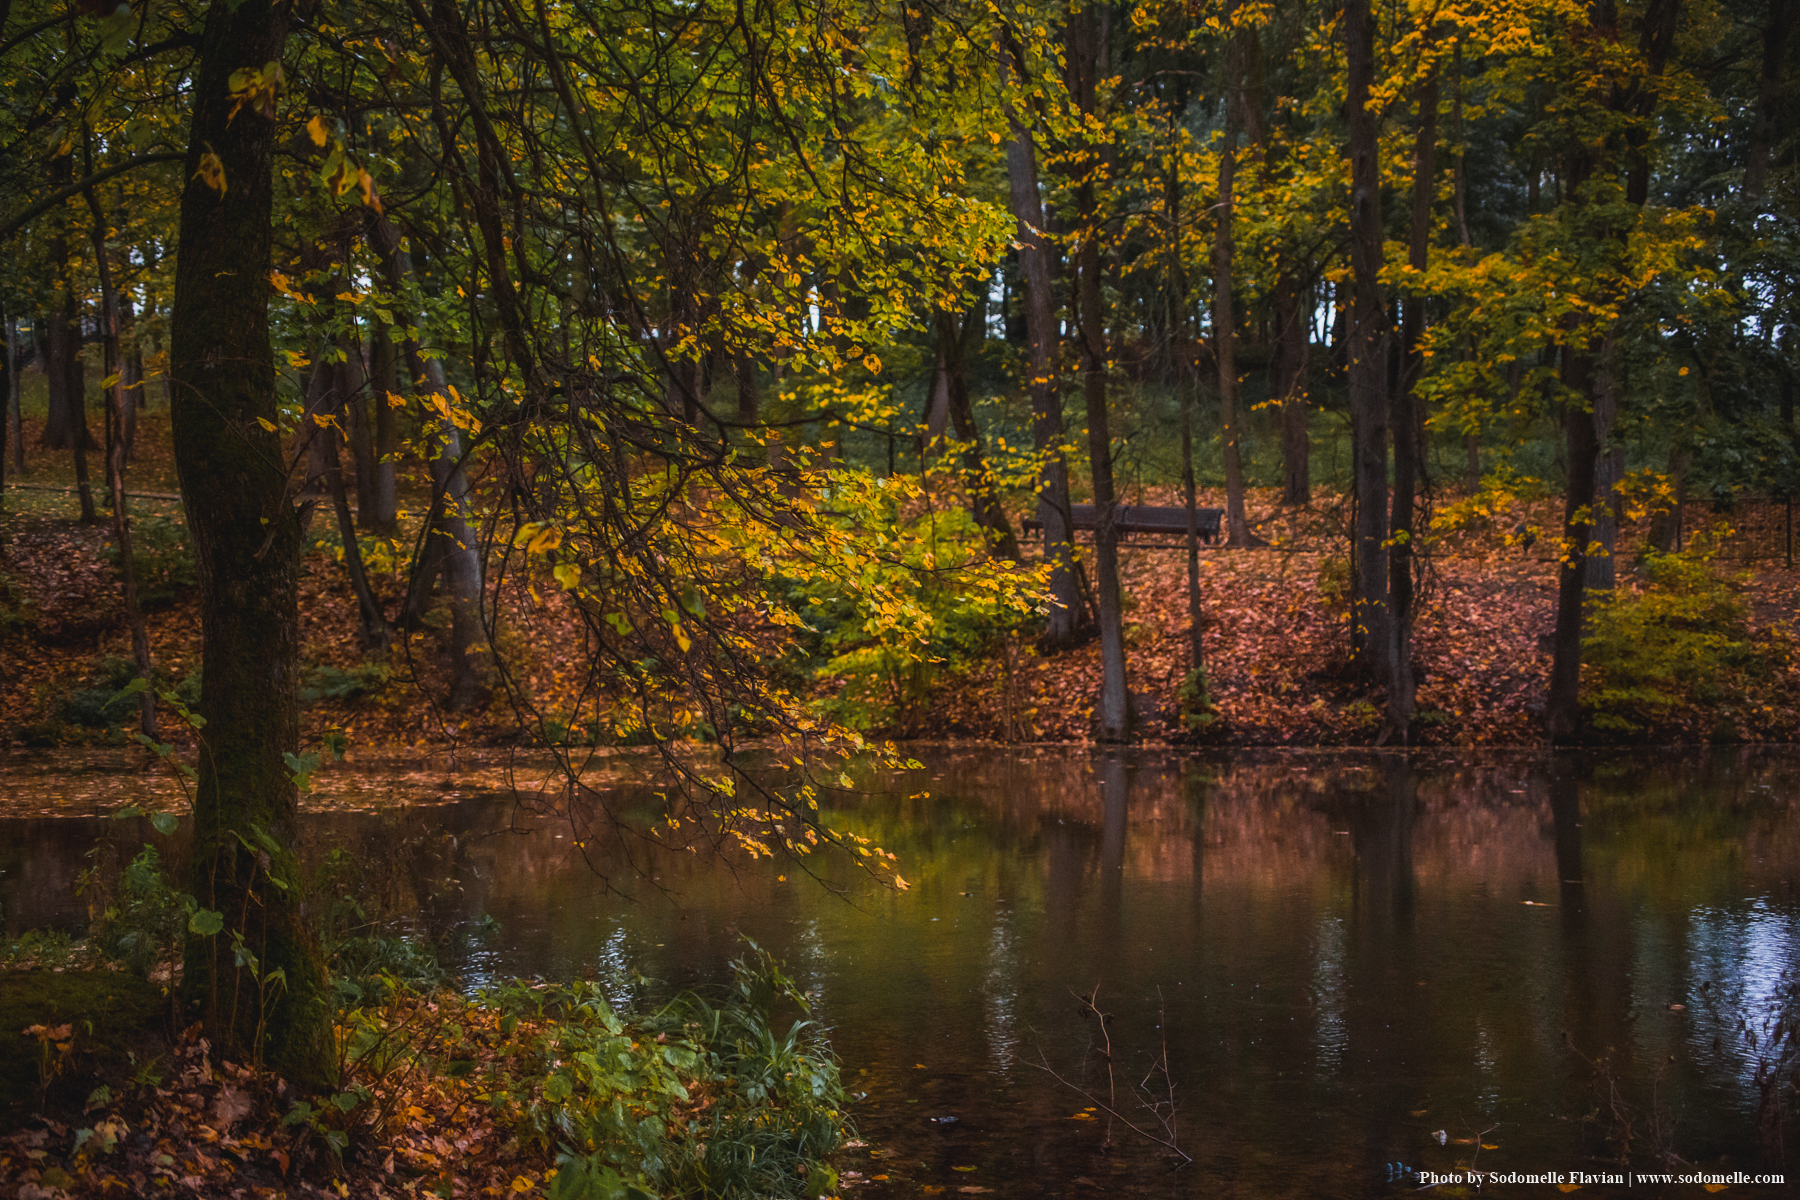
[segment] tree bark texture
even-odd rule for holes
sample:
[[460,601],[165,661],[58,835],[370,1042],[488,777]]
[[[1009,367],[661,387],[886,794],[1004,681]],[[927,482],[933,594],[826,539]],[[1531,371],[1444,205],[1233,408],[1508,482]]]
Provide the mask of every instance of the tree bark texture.
[[[199,1004],[209,1038],[218,1051],[243,1061],[261,1061],[306,1089],[334,1083],[335,1057],[323,956],[303,903],[295,846],[296,785],[283,755],[298,749],[297,693],[299,528],[287,496],[267,307],[271,243],[273,124],[250,105],[233,114],[230,76],[279,59],[287,32],[288,9],[269,0],[215,1],[207,11],[195,82],[179,234],[171,339],[172,415],[175,457],[199,574],[203,656],[200,714],[206,721],[198,767],[191,887],[201,904],[224,915],[224,933],[190,939],[184,987]],[[226,179],[222,193],[202,178],[202,155],[215,154]],[[238,965],[237,943],[256,958],[257,967]]]
[[[1091,146],[1076,169],[1083,172],[1076,187],[1080,238],[1077,265],[1077,310],[1089,456],[1096,519],[1094,536],[1096,587],[1102,674],[1095,734],[1103,742],[1124,742],[1131,734],[1130,710],[1122,626],[1122,600],[1118,556],[1115,495],[1107,393],[1107,362],[1101,280],[1100,223],[1093,175],[1101,169],[1100,157]],[[1095,112],[1099,37],[1093,5],[1071,15],[1067,27],[1070,84],[1077,105],[1085,114]]]
[[1349,399],[1352,421],[1352,471],[1356,516],[1353,534],[1355,569],[1352,584],[1351,640],[1353,657],[1370,680],[1384,682],[1389,678],[1392,639],[1387,601],[1388,555],[1384,544],[1389,533],[1387,462],[1388,418],[1387,314],[1378,277],[1384,257],[1376,115],[1368,101],[1374,76],[1373,29],[1369,0],[1347,0],[1343,14],[1348,70],[1347,110],[1351,167],[1350,251],[1352,275],[1348,346]]

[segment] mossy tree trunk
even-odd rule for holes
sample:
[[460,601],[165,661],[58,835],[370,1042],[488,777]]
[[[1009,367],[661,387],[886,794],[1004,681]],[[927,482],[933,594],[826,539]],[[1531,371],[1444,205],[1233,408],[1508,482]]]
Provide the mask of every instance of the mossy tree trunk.
[[171,346],[174,451],[201,581],[203,658],[200,712],[205,719],[196,803],[192,886],[203,907],[224,914],[223,931],[190,942],[185,981],[214,1046],[230,1057],[262,1061],[304,1088],[330,1084],[334,1060],[323,956],[301,899],[294,846],[297,796],[284,754],[297,750],[297,590],[299,530],[287,491],[267,311],[275,127],[261,103],[246,103],[233,115],[231,75],[279,61],[287,33],[288,8],[268,0],[214,1],[206,16],[181,207]]

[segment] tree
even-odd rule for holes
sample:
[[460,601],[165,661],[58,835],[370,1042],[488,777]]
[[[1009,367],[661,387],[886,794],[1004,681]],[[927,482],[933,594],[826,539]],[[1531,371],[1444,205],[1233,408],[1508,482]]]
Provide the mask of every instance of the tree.
[[[1096,732],[1101,741],[1120,742],[1130,737],[1131,722],[1124,647],[1112,451],[1107,395],[1108,353],[1102,294],[1101,219],[1097,193],[1103,182],[1103,162],[1097,146],[1090,141],[1078,162],[1075,184],[1079,238],[1076,256],[1076,322],[1088,432],[1088,455],[1095,511],[1094,556],[1102,677],[1096,712]],[[1100,31],[1094,4],[1090,3],[1069,15],[1067,26],[1069,92],[1078,110],[1091,117],[1099,113],[1098,86]]]
[[200,706],[205,738],[195,798],[192,887],[202,906],[222,916],[219,928],[189,945],[184,987],[201,1005],[209,1036],[223,1051],[268,1064],[306,1088],[329,1084],[335,1064],[323,959],[314,929],[304,910],[295,851],[297,790],[288,759],[298,748],[298,522],[289,502],[268,321],[277,74],[291,16],[283,0],[218,1],[206,9],[194,85],[171,330],[172,426],[183,499],[199,568],[203,657]]
[[1388,598],[1388,315],[1380,279],[1384,244],[1376,112],[1370,99],[1374,76],[1374,24],[1368,0],[1347,0],[1341,16],[1347,63],[1346,107],[1350,172],[1349,243],[1352,269],[1349,344],[1349,394],[1354,511],[1354,570],[1351,593],[1352,653],[1369,679],[1384,682],[1390,675],[1393,638]]

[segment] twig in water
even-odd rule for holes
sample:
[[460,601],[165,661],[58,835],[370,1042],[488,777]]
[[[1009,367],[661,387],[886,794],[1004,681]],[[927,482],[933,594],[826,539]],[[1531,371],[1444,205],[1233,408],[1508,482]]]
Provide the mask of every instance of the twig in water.
[[[1166,1037],[1166,1011],[1164,1015],[1160,1059],[1153,1062],[1138,1090],[1144,1094],[1137,1097],[1140,1105],[1150,1111],[1162,1128],[1162,1136],[1141,1127],[1119,1111],[1116,1105],[1116,1083],[1114,1077],[1114,1059],[1108,1030],[1109,1016],[1097,1008],[1098,983],[1088,996],[1076,995],[1083,1015],[1095,1017],[1101,1031],[1102,1045],[1101,1052],[1106,1061],[1108,1077],[1108,1101],[1103,1101],[1080,1085],[1062,1076],[1049,1064],[1040,1047],[1040,1061],[1034,1065],[1145,1140],[1164,1147],[1179,1157],[1184,1165],[1194,1160],[1178,1144],[1172,1075],[1169,1070]],[[1160,1102],[1149,1099],[1149,1081],[1160,1067],[1165,1077],[1168,1099]],[[1111,1145],[1109,1132],[1106,1145]]]

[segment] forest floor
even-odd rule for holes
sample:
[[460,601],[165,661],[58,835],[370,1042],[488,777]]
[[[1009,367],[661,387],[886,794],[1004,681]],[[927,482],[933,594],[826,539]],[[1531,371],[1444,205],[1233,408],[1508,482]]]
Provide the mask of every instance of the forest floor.
[[[1196,727],[1183,720],[1182,684],[1192,670],[1184,552],[1128,545],[1121,550],[1129,679],[1141,737],[1148,741],[1281,746],[1371,744],[1384,732],[1383,698],[1349,671],[1345,511],[1321,491],[1305,511],[1279,507],[1274,493],[1253,489],[1247,505],[1266,548],[1202,548],[1199,575],[1211,719]],[[0,746],[120,742],[126,715],[103,705],[131,673],[109,523],[81,526],[64,456],[39,451],[28,419],[29,474],[9,481],[0,518]],[[1551,535],[1523,545],[1518,529],[1555,530],[1560,502],[1520,500],[1463,530],[1432,540],[1421,580],[1415,651],[1419,682],[1413,740],[1425,744],[1529,745],[1540,741],[1557,582]],[[441,630],[428,627],[373,659],[358,648],[355,602],[334,552],[335,532],[323,531],[301,579],[303,737],[313,744],[339,730],[359,749],[394,750],[518,742],[515,714],[502,700],[478,712],[447,713],[440,706],[446,667]],[[1100,668],[1096,641],[1046,653],[1026,633],[994,638],[980,657],[939,667],[923,688],[895,697],[885,734],[906,739],[966,738],[1003,742],[1078,742],[1089,739]],[[1732,578],[1765,666],[1750,685],[1663,710],[1642,738],[1661,742],[1800,740],[1800,572],[1785,565],[1781,509],[1763,510],[1755,537],[1727,537],[1716,568]],[[193,685],[200,649],[195,585],[161,413],[145,416],[133,509],[154,662],[165,686]],[[550,588],[539,601],[521,594],[506,614],[504,651],[543,712],[556,711],[584,680],[579,625]],[[378,597],[393,612],[402,598],[408,546],[364,543]],[[1621,588],[1640,586],[1630,560],[1641,528],[1621,532]],[[1173,503],[1173,493],[1150,492],[1130,502]],[[1222,492],[1205,490],[1199,503],[1222,507]],[[1710,518],[1690,505],[1689,528]]]

